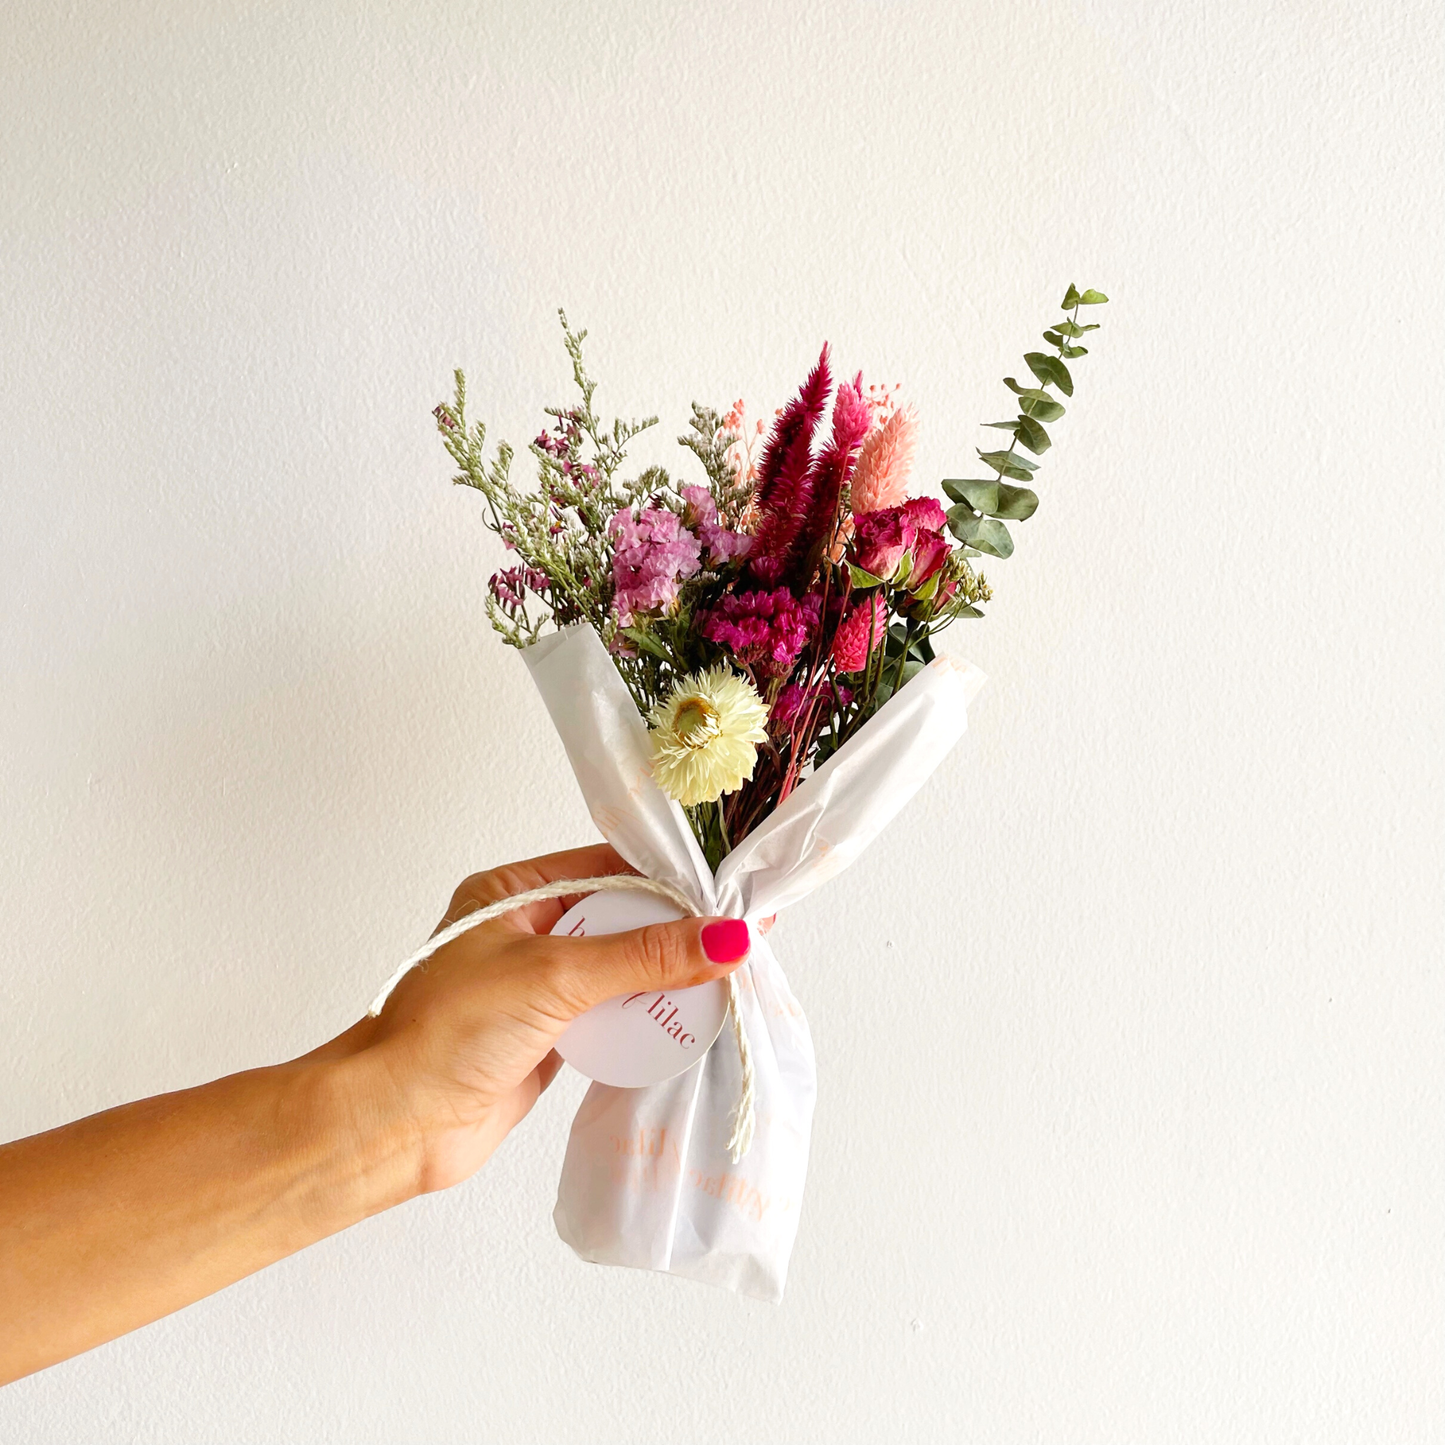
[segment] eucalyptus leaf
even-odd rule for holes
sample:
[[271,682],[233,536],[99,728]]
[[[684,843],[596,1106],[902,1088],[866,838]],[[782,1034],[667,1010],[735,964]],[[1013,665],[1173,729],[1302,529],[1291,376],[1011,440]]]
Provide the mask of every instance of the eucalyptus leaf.
[[978,607],[971,605],[965,605],[957,610],[953,615],[959,618],[981,618],[985,615]]
[[1072,338],[1076,338],[1082,334],[1082,328],[1070,320],[1065,320],[1056,324],[1057,331],[1063,335]]
[[1038,421],[1027,415],[1020,415],[1016,423],[1015,433],[1017,440],[1035,454],[1041,454],[1050,447],[1051,441],[1046,430]]
[[1013,540],[1002,522],[990,517],[978,517],[966,505],[951,509],[948,515],[949,526],[954,536],[974,549],[1001,558],[1007,558],[1013,552]]
[[1019,421],[1017,419],[995,423],[982,424],[986,427],[1005,430],[1017,435],[1019,428]]
[[1064,395],[1073,396],[1073,385],[1071,375],[1060,359],[1041,353],[1026,353],[1024,358],[1036,378],[1047,384],[1057,385]]
[[1089,305],[1106,303],[1108,299],[1104,293],[1091,288],[1084,291],[1078,299],[1080,304]]
[[984,452],[979,450],[978,455],[985,463],[1004,476],[1027,481],[1033,472],[1037,470],[1038,464],[1030,461],[1015,452],[1009,451]]
[[942,484],[945,494],[955,501],[966,503],[976,511],[990,514],[999,506],[1000,488],[1005,485],[996,478],[990,480],[974,479],[947,479]]
[[996,490],[998,494],[992,507],[985,509],[992,517],[1013,520],[1025,520],[1032,516],[1038,508],[1039,500],[1036,494],[1028,488],[1011,486],[1001,482]]
[[1014,542],[1003,522],[992,518],[981,520],[978,531],[970,543],[981,551],[1004,560],[1011,555],[1014,549]]
[[1039,388],[1029,388],[1021,387],[1013,377],[1006,377],[1003,381],[1012,391],[1022,399],[1038,401],[1053,402],[1053,399],[1048,392]]
[[1062,355],[1067,359],[1071,359],[1088,354],[1087,348],[1080,346],[1064,346],[1062,349]]
[[1063,338],[1056,331],[1050,330],[1046,330],[1043,334],[1043,338],[1050,344],[1054,346],[1062,346],[1063,342]]
[[1082,299],[1074,284],[1070,283],[1064,298],[1061,304],[1063,309],[1069,310],[1081,303]]
[[[1064,414],[1065,407],[1045,394],[1044,400],[1038,400],[1028,397],[1021,400],[1020,409],[1023,414],[1041,422],[1050,422],[1056,420]],[[1065,355],[1069,353],[1069,348],[1065,348]]]

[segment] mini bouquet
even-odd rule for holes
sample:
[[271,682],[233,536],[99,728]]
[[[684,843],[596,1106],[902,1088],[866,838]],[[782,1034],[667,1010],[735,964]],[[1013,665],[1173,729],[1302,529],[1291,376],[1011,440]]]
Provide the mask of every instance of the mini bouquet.
[[[624,476],[626,443],[656,421],[602,423],[581,348],[586,334],[561,323],[580,399],[557,409],[530,447],[540,475],[530,490],[512,482],[513,450],[504,443],[488,456],[485,427],[468,419],[464,378],[434,416],[461,483],[481,494],[486,520],[516,559],[489,579],[488,615],[502,638],[523,652],[602,835],[668,900],[613,893],[625,906],[605,927],[628,927],[691,910],[758,921],[797,901],[847,865],[906,803],[962,733],[982,673],[933,651],[932,638],[960,619],[978,619],[991,593],[980,559],[1009,557],[1014,544],[1007,524],[1030,518],[1039,501],[1030,484],[1073,386],[1068,363],[1085,354],[1080,310],[1106,301],[1100,292],[1069,287],[1045,352],[1027,353],[1028,385],[1007,377],[1018,413],[993,425],[1008,439],[978,454],[985,475],[942,482],[947,504],[913,486],[918,417],[892,387],[865,386],[860,373],[836,382],[827,345],[797,394],[766,425],[739,402],[725,413],[696,404],[685,436],[692,480],[655,466]],[[584,1259],[682,1274],[767,1299],[781,1298],[805,1177],[817,1075],[807,1023],[766,940],[754,930],[750,959],[732,978],[715,1026],[683,1028],[686,1000],[616,1000],[573,1029],[612,1029],[629,1003],[684,1052],[643,1088],[626,1071],[592,1085],[573,1124],[554,1213],[560,1236]],[[731,1017],[737,1046],[717,1044],[723,1011]]]

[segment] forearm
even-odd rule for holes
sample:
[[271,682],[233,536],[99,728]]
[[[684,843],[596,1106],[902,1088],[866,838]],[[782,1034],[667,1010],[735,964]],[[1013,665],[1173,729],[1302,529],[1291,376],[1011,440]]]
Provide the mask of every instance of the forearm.
[[416,1158],[402,1119],[390,1110],[368,1054],[346,1057],[316,1056],[224,1078],[200,1087],[130,1104],[0,1148],[0,1382],[8,1381],[101,1343],[188,1304],[416,1192]]

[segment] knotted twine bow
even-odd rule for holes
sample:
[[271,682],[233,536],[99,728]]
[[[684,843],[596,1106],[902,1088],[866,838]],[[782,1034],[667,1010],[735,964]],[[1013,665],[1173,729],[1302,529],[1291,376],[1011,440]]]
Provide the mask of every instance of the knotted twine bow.
[[[650,892],[671,901],[685,916],[701,916],[698,908],[682,891],[665,882],[631,874],[614,874],[584,879],[561,879],[508,897],[469,913],[439,932],[397,968],[382,987],[368,1009],[368,1017],[378,1017],[392,991],[409,971],[470,929],[532,903],[573,895],[605,891],[629,891]],[[738,1102],[732,1114],[733,1128],[726,1146],[733,1164],[740,1161],[752,1143],[755,1121],[755,1074],[751,1053],[743,1023],[736,971],[728,976],[729,1010],[741,1066],[741,1088]]]

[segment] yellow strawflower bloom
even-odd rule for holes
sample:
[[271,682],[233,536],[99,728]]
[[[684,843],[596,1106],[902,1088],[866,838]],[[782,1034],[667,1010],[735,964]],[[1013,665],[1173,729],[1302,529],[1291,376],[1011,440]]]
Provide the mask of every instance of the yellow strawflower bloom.
[[767,708],[748,680],[721,665],[684,677],[667,699],[655,705],[650,714],[654,779],[670,797],[687,806],[714,801],[752,777],[758,744],[766,738]]

